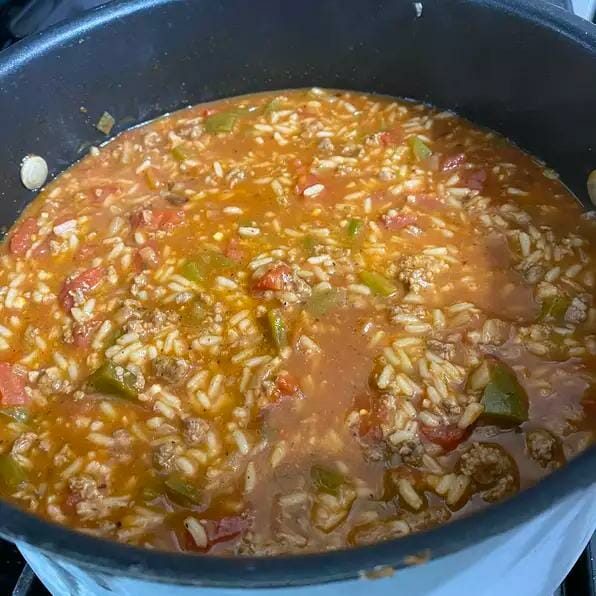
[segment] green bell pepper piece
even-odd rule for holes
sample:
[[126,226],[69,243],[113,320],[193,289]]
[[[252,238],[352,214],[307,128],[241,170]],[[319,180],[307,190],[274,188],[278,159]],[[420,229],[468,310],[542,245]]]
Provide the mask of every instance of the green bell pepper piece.
[[308,235],[303,238],[302,242],[303,246],[308,253],[312,254],[316,245],[316,242],[314,237],[310,235]]
[[337,495],[341,486],[346,483],[343,475],[337,471],[318,465],[313,465],[311,468],[311,480],[314,487],[319,491],[328,493],[333,495]]
[[134,399],[139,394],[136,388],[137,376],[129,370],[110,361],[107,361],[88,377],[88,384],[97,391],[109,395],[130,399]]
[[0,457],[0,483],[10,489],[15,489],[19,484],[27,479],[27,474],[25,469],[11,456],[7,454],[2,454]]
[[314,291],[307,301],[305,306],[305,310],[315,317],[320,317],[324,315],[338,304],[340,297],[340,293],[335,288],[331,288],[315,291]]
[[171,474],[164,482],[168,496],[173,500],[178,503],[185,506],[192,505],[202,505],[201,493],[196,487],[185,480],[177,474]]
[[0,414],[13,420],[20,423],[24,424],[28,422],[29,418],[29,413],[27,409],[22,407],[15,406],[0,408]]
[[274,98],[264,106],[264,113],[267,114],[280,110],[283,108],[283,101],[279,98]]
[[148,186],[153,190],[159,189],[160,185],[160,181],[156,176],[152,168],[149,168],[144,171],[145,178]]
[[201,304],[197,302],[192,302],[184,308],[181,312],[181,322],[189,326],[196,326],[200,324],[207,316],[207,312]]
[[232,111],[219,112],[211,115],[206,118],[204,124],[206,132],[213,134],[231,132],[238,118],[238,114],[237,111],[231,110]]
[[347,234],[350,238],[354,238],[358,236],[363,228],[364,224],[363,220],[355,219],[349,219],[346,229]]
[[483,391],[481,401],[484,408],[483,415],[502,423],[515,425],[520,424],[528,419],[528,397],[526,392],[519,382],[514,372],[507,366],[499,362],[491,362],[490,367],[490,380]]
[[195,261],[188,261],[183,264],[181,271],[182,276],[192,281],[197,282],[203,280],[204,277],[201,265]]
[[432,151],[424,142],[421,138],[417,136],[412,136],[414,137],[409,137],[408,142],[413,154],[417,161],[422,161],[432,156]]
[[383,276],[375,272],[367,271],[361,271],[359,274],[360,279],[363,284],[370,288],[373,293],[381,296],[388,297],[397,291],[397,286],[392,282]]
[[182,145],[178,145],[171,150],[172,155],[178,162],[183,162],[192,157],[187,148]]
[[563,322],[566,313],[572,301],[566,296],[557,295],[544,299],[542,303],[541,312],[539,318],[540,321],[546,321]]
[[195,256],[191,259],[185,262],[181,270],[182,275],[191,281],[198,282],[203,281],[212,275],[226,269],[233,267],[236,263],[224,255],[216,251],[206,251]]
[[279,310],[276,309],[268,311],[267,316],[270,334],[274,344],[280,350],[288,345],[286,324]]

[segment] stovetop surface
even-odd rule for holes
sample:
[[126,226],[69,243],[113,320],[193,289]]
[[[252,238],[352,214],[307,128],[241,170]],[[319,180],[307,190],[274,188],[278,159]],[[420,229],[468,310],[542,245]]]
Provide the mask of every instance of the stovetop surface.
[[[35,33],[63,20],[74,16],[85,10],[105,4],[107,0],[0,0],[0,50],[29,35]],[[26,564],[16,547],[12,544],[0,539],[0,595],[25,596],[49,596],[48,592]],[[596,538],[594,538],[554,596],[596,596]],[[547,0],[560,7],[571,10],[571,0]]]

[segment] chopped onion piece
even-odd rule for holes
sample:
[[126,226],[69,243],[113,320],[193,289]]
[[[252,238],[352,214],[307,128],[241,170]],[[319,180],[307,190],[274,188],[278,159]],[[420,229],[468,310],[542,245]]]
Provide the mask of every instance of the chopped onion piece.
[[106,111],[102,115],[96,125],[96,127],[98,130],[106,135],[109,135],[112,129],[115,124],[115,119],[111,114]]

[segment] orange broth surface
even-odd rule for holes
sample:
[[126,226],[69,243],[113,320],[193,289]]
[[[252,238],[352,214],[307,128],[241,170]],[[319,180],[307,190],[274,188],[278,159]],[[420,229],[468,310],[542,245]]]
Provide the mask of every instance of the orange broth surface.
[[0,254],[0,495],[24,509],[87,533],[149,548],[242,555],[321,551],[403,536],[504,499],[535,482],[592,444],[596,425],[596,399],[593,391],[596,338],[594,224],[553,171],[503,138],[447,112],[393,98],[313,88],[245,96],[187,108],[125,133],[91,153],[43,188],[8,233]]

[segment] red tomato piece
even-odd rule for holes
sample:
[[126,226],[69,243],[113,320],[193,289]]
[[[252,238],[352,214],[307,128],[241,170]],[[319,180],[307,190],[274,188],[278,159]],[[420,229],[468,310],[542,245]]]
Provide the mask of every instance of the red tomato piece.
[[303,395],[297,380],[294,376],[287,372],[280,373],[275,380],[275,389],[271,397],[271,401],[261,409],[261,414],[266,415],[275,410],[280,405],[290,400],[301,399]]
[[422,434],[431,442],[441,446],[447,451],[451,451],[461,443],[467,436],[469,431],[466,429],[461,429],[455,425],[431,427],[432,426],[421,425],[420,429]]
[[209,520],[204,523],[208,539],[209,547],[214,544],[232,539],[240,535],[248,529],[251,525],[251,520],[243,516],[230,516],[215,520]]
[[227,541],[238,537],[252,525],[252,519],[244,516],[230,516],[215,520],[204,520],[201,522],[207,535],[207,545],[204,549],[197,545],[188,530],[184,530],[182,537],[181,544],[182,549],[186,551],[204,552],[210,549],[214,545],[218,543]]
[[152,224],[152,219],[151,210],[147,209],[143,209],[130,214],[130,222],[133,229],[137,229],[143,227],[148,227]]
[[0,362],[0,404],[3,406],[18,406],[28,403],[29,398],[26,392],[26,381],[24,375],[18,373],[10,363],[4,362]]
[[275,383],[276,387],[279,392],[280,396],[291,396],[295,395],[300,391],[300,387],[295,377],[289,373],[285,372],[277,376]]
[[464,153],[459,153],[446,157],[443,162],[441,170],[445,171],[450,171],[457,168],[465,162],[466,157]]
[[28,217],[15,229],[10,239],[9,246],[9,251],[13,254],[20,256],[25,254],[33,244],[33,236],[37,233],[38,229],[37,220],[32,217]]
[[152,230],[171,229],[177,224],[183,221],[185,212],[181,210],[153,208],[155,209],[143,209],[132,214],[130,218],[131,224],[134,229],[141,228],[146,228]]
[[391,134],[387,131],[385,131],[378,133],[379,135],[379,139],[382,145],[387,146],[391,144],[392,142],[392,138]]
[[480,191],[482,190],[487,179],[487,174],[486,170],[482,169],[472,170],[467,176],[465,180],[466,186],[471,189]]
[[410,225],[414,224],[417,220],[416,216],[408,214],[398,214],[390,215],[386,214],[381,217],[382,224],[386,229],[394,231],[400,230]]
[[383,146],[397,145],[402,141],[403,137],[403,132],[399,125],[388,130],[378,133],[378,137],[380,141]]
[[259,279],[254,284],[253,289],[259,291],[271,290],[276,291],[283,290],[292,280],[292,272],[289,266],[283,263],[279,263],[271,268]]
[[74,305],[74,295],[79,294],[84,295],[97,286],[105,275],[105,270],[101,267],[94,267],[83,272],[72,278],[66,280],[59,294],[58,299],[65,311],[69,312]]
[[244,252],[240,246],[238,239],[234,238],[231,238],[224,252],[225,256],[232,260],[236,262],[241,262],[244,257]]

